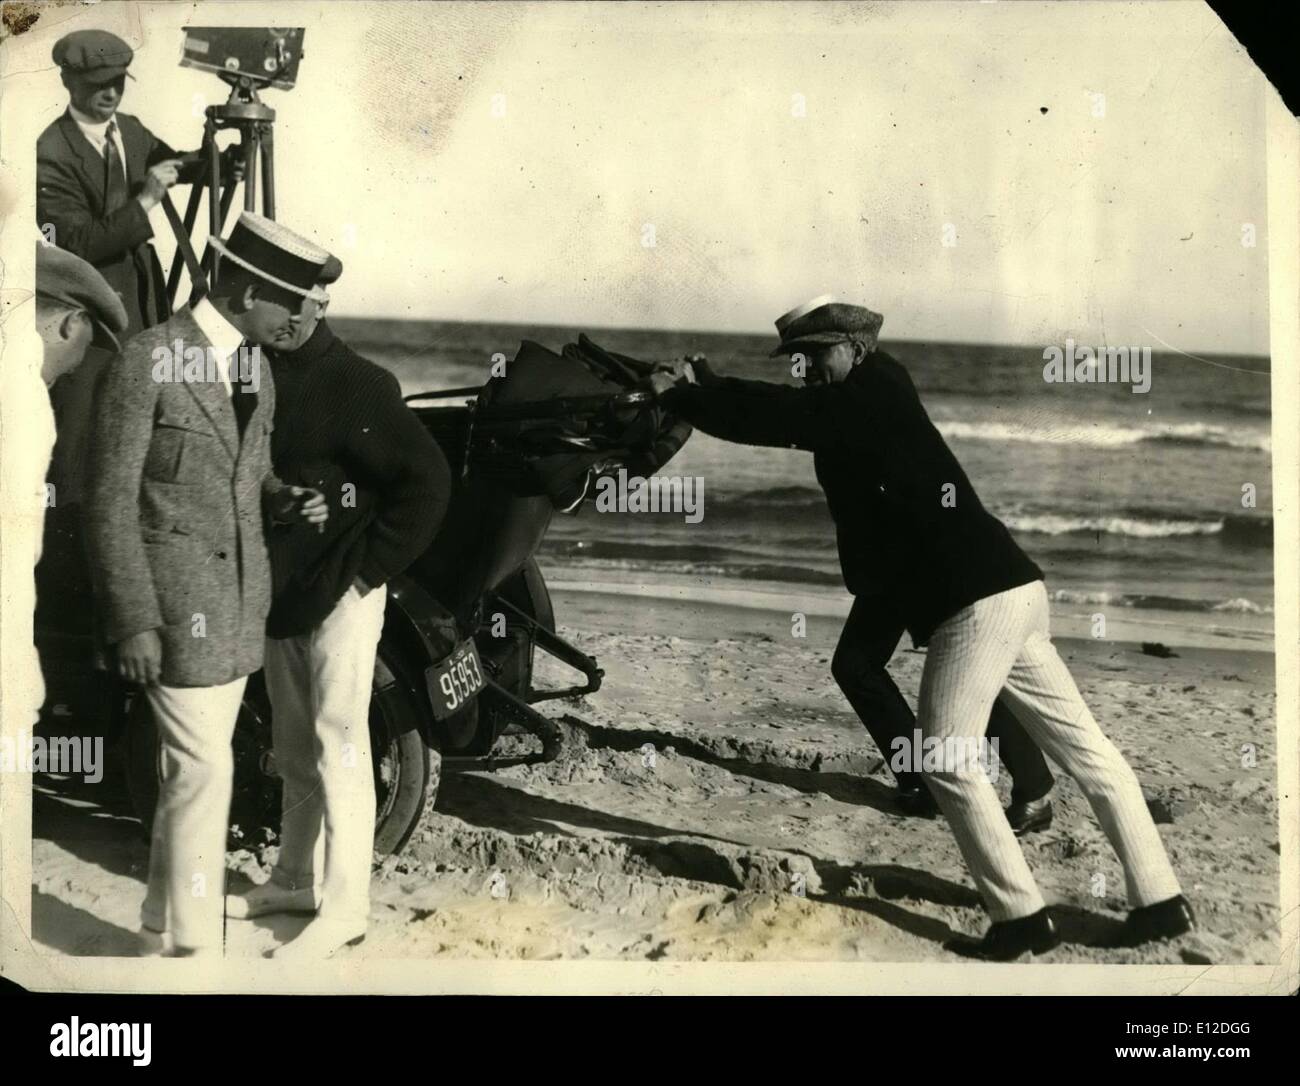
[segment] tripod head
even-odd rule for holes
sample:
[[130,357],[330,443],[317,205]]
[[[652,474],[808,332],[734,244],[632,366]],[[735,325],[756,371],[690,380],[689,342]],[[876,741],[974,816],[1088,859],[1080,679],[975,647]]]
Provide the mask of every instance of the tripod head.
[[244,76],[233,77],[224,74],[220,77],[232,88],[225,104],[208,106],[204,112],[220,127],[229,127],[255,122],[274,123],[275,110],[265,105],[258,95],[256,86]]
[[202,153],[207,165],[203,176],[192,186],[183,221],[168,197],[162,203],[177,241],[177,252],[167,276],[167,295],[174,305],[183,263],[190,275],[193,297],[204,292],[210,275],[216,271],[218,255],[209,245],[200,261],[191,239],[204,189],[208,195],[208,238],[221,236],[235,192],[236,182],[223,176],[222,157],[215,138],[220,130],[233,128],[239,132],[240,157],[244,164],[244,208],[249,211],[258,211],[259,166],[261,178],[261,214],[275,218],[273,138],[275,111],[260,100],[258,90],[267,87],[287,90],[293,88],[302,54],[303,28],[186,27],[181,65],[211,72],[231,88],[226,102],[206,107]]

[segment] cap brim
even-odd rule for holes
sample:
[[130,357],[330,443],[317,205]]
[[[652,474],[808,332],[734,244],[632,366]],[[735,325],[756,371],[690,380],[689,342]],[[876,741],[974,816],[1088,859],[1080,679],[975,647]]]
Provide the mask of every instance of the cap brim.
[[121,345],[114,332],[106,325],[97,319],[87,311],[92,323],[93,331],[91,345],[116,355],[121,352]]
[[128,76],[134,81],[126,67],[99,68],[89,72],[82,72],[78,73],[82,78],[91,83],[98,85],[114,81],[124,75]]
[[776,357],[783,354],[788,355],[807,347],[828,345],[847,341],[851,338],[848,334],[839,332],[824,332],[822,333],[813,333],[780,344],[777,348],[770,352],[769,357]]

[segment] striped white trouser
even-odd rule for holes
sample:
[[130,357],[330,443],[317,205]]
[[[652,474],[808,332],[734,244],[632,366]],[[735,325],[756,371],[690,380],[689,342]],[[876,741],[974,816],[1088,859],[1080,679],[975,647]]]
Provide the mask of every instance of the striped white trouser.
[[[1101,732],[1049,637],[1047,592],[1042,580],[979,600],[942,623],[931,636],[920,688],[918,719],[924,738],[980,739],[984,733],[992,704],[999,694],[1041,749],[1078,782],[1123,865],[1131,907],[1148,905],[1177,895],[1181,891],[1134,774],[1116,747]],[[988,777],[977,760],[954,759],[925,775],[935,799],[948,822],[993,922],[1031,915],[1045,904]]]

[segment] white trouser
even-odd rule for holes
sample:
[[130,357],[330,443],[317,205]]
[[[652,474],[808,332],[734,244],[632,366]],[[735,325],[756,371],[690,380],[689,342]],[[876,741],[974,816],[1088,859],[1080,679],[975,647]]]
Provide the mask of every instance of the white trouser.
[[145,690],[159,736],[160,788],[153,822],[147,891],[141,914],[143,926],[158,931],[170,930],[177,947],[209,948],[222,946],[226,842],[233,783],[232,740],[247,676],[219,686],[185,688],[153,685]]
[[[982,737],[993,701],[1000,695],[1041,749],[1078,782],[1123,865],[1130,904],[1136,908],[1177,896],[1180,888],[1134,774],[1121,754],[1100,730],[1048,635],[1048,598],[1042,580],[979,600],[940,625],[930,639],[920,690],[918,718],[924,737]],[[993,921],[1002,921],[1030,915],[1045,905],[995,791],[977,760],[926,773],[931,790],[950,826]]]
[[271,701],[275,762],[283,783],[281,848],[271,879],[288,889],[316,888],[320,915],[364,923],[369,913],[369,892],[375,817],[375,797],[369,731],[369,710],[376,653],[383,624],[386,594],[382,586],[363,595],[351,586],[332,611],[311,633],[283,639],[267,639],[264,671]]

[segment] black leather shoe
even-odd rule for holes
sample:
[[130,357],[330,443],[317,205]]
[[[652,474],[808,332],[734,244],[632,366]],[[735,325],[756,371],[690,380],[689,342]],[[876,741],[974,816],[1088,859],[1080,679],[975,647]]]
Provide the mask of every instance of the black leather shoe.
[[1031,915],[1009,921],[993,923],[980,941],[962,936],[944,943],[945,949],[965,957],[988,961],[1005,962],[1014,960],[1027,952],[1038,954],[1046,953],[1060,944],[1060,936],[1048,910],[1044,908]]
[[1117,945],[1131,947],[1155,941],[1173,938],[1193,930],[1196,926],[1194,914],[1188,901],[1182,894],[1149,906],[1133,909],[1129,912]]
[[927,786],[921,785],[916,787],[904,788],[898,788],[896,795],[896,806],[900,813],[909,816],[931,819],[936,817],[939,812],[938,806]]
[[1013,831],[1018,837],[1032,832],[1044,830],[1050,827],[1053,819],[1053,808],[1050,794],[1035,800],[1012,803],[1006,810],[1006,816]]

